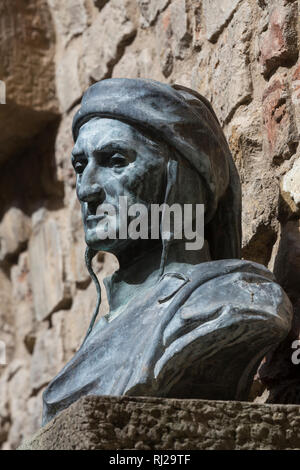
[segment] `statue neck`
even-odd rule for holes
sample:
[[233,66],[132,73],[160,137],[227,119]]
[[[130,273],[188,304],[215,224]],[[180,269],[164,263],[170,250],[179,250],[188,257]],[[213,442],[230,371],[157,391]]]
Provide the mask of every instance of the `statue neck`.
[[[155,285],[158,281],[161,274],[160,270],[161,266],[162,250],[161,242],[149,247],[148,251],[139,252],[137,249],[135,254],[130,259],[128,255],[121,258],[119,270],[115,272],[112,276],[104,280],[110,308],[110,316],[115,317],[127,304],[133,298],[137,295],[140,296]],[[192,266],[211,260],[210,256],[208,243],[206,241],[202,250],[192,251],[185,250],[185,244],[181,241],[170,245],[164,269],[164,273],[176,272],[183,275],[187,275]]]

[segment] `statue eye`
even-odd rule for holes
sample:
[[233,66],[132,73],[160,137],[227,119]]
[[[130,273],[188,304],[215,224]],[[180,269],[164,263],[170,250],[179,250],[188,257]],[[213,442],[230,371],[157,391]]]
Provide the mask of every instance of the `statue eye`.
[[126,165],[127,164],[127,160],[126,157],[118,153],[117,153],[113,155],[110,160],[112,166],[117,167],[122,167]]
[[74,165],[74,169],[77,174],[82,174],[86,166],[86,162],[82,161],[76,161],[75,163],[74,161],[73,167]]

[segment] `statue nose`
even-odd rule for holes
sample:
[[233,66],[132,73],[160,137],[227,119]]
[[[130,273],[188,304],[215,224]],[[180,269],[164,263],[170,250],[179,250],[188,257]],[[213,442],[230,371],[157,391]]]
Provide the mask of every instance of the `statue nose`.
[[101,186],[97,183],[94,183],[79,189],[78,193],[78,197],[80,201],[89,203],[92,202],[97,202],[101,203],[104,200],[105,196],[104,191]]

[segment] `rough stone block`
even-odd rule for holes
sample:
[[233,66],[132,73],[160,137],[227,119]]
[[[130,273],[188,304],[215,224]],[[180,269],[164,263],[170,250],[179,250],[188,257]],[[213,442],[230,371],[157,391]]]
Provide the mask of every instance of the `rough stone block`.
[[62,246],[61,242],[59,229],[55,220],[51,219],[43,221],[43,219],[34,224],[32,236],[29,243],[29,254],[30,276],[34,302],[35,311],[37,320],[41,321],[48,317],[54,311],[63,308],[70,303],[70,293],[68,287],[64,281],[64,272]]
[[192,35],[190,31],[188,18],[187,5],[186,0],[176,0],[160,15],[155,28],[156,49],[156,53],[159,59],[162,74],[167,78],[170,76],[173,70],[175,59],[184,59],[186,53],[189,45],[192,40]]
[[48,0],[48,1],[54,21],[57,37],[59,37],[64,47],[73,37],[74,37],[83,33],[83,31],[87,28],[88,24],[89,15],[85,4],[85,0],[67,0],[63,2],[59,0]]
[[[290,201],[294,203],[291,208],[293,212],[297,212],[298,209],[300,209],[300,157],[295,162],[292,168],[283,178],[281,187],[284,193],[289,196]],[[295,205],[297,207],[292,207]]]
[[266,32],[262,34],[261,41],[261,62],[264,76],[267,78],[281,65],[288,65],[296,61],[298,57],[297,36],[297,19],[298,17],[297,2],[286,2],[286,4],[277,5],[272,3],[272,7],[269,19],[268,28]]
[[170,0],[138,0],[138,4],[140,9],[142,20],[141,25],[142,23],[142,27],[147,27],[153,24],[157,18],[159,14],[160,13],[167,7],[170,2]]
[[6,212],[0,225],[0,262],[5,260],[6,258],[14,256],[18,254],[28,240],[31,232],[31,222],[28,216],[26,216],[19,208],[12,207]]
[[267,265],[271,256],[272,247],[276,237],[275,229],[272,224],[272,218],[277,206],[279,193],[278,183],[276,179],[271,177],[268,171],[268,166],[266,158],[262,151],[263,147],[262,116],[261,109],[254,100],[250,105],[239,108],[230,124],[227,134],[230,147],[241,177],[243,198],[242,224],[243,242],[243,257]]
[[74,189],[76,185],[76,176],[71,161],[71,154],[74,144],[72,134],[72,121],[75,114],[78,110],[80,106],[75,106],[72,111],[63,117],[57,131],[55,143],[55,158],[56,172],[58,181],[63,183],[65,188],[65,196],[69,201],[70,193],[74,194]]
[[201,50],[201,47],[203,42],[205,38],[205,35],[203,30],[202,11],[202,7],[201,3],[194,5],[194,8],[192,17],[193,39],[193,46],[195,50]]
[[172,48],[172,34],[171,13],[171,9],[169,6],[165,12],[160,16],[155,29],[156,51],[157,55],[159,59],[161,71],[166,78],[170,76],[173,70],[174,60]]
[[33,438],[22,445],[19,450],[125,450],[243,450],[300,449],[300,425],[299,406],[285,405],[264,405],[242,402],[230,402],[199,400],[186,400],[154,398],[106,397],[87,396],[72,405],[37,433]]
[[35,396],[30,397],[29,374],[29,370],[27,362],[23,360],[15,360],[10,363],[1,376],[0,381],[0,446],[1,450],[10,450],[19,446],[24,439],[28,438],[40,428],[42,413],[42,390]]
[[217,38],[236,10],[238,6],[241,2],[241,0],[203,0],[203,17],[205,25],[207,39],[212,42],[215,42]]
[[187,5],[186,0],[176,0],[171,3],[171,20],[173,47],[173,51],[174,57],[179,59],[183,59],[185,50],[189,45],[191,41],[192,37],[189,30],[189,25],[187,11]]
[[[12,291],[8,276],[0,269],[0,287],[1,285],[0,294],[0,341],[3,341],[5,345],[6,359],[7,364],[11,361],[15,346],[14,321],[14,311],[12,303]],[[2,368],[0,363],[0,374],[1,376]],[[0,401],[1,404],[1,398]]]
[[79,285],[87,285],[90,277],[85,264],[84,256],[86,247],[83,227],[82,226],[82,221],[80,204],[75,194],[73,193],[68,216],[69,216],[69,224],[70,230],[69,243],[67,257],[68,262],[67,273],[67,278]]
[[30,302],[31,298],[31,291],[29,279],[29,266],[28,251],[20,254],[18,261],[18,264],[14,265],[11,270],[12,291],[13,297],[15,302],[20,302],[25,301]]
[[19,256],[18,263],[11,268],[12,296],[12,309],[14,313],[14,354],[18,357],[24,357],[24,354],[32,353],[36,337],[35,328],[35,315],[31,288],[30,284],[29,261],[28,252],[24,252]]
[[9,371],[7,367],[4,372],[1,370],[0,383],[0,445],[6,441],[8,436],[10,425],[9,401],[8,390],[8,385]]
[[24,438],[23,430],[23,426],[27,418],[27,402],[29,398],[31,389],[30,390],[29,371],[26,363],[20,361],[17,368],[15,366],[15,372],[9,380],[8,389],[10,415],[14,417],[9,433],[9,442],[12,447],[16,448]]
[[43,386],[47,385],[63,366],[63,329],[63,312],[58,312],[52,316],[53,327],[49,329],[44,329],[38,332],[36,342],[34,347],[30,370],[30,383],[32,390],[36,391],[40,390]]
[[30,297],[21,301],[14,300],[13,306],[13,310],[15,315],[14,330],[14,354],[18,357],[22,357],[27,354],[32,352],[33,347],[35,340],[35,332],[34,334],[35,324],[34,311],[33,304],[31,296]]
[[160,76],[160,69],[156,55],[155,40],[152,44],[148,42],[141,50],[141,43],[138,36],[131,45],[127,47],[121,59],[115,66],[112,73],[112,78],[147,78],[155,76]]
[[150,48],[145,48],[141,51],[138,59],[139,75],[142,78],[146,78],[150,76],[158,76],[159,74],[158,70],[159,68],[155,59],[154,47],[148,47]]
[[[209,86],[212,104],[218,116],[222,123],[227,121],[231,117],[238,106],[250,100],[252,92],[252,82],[247,58],[251,34],[252,20],[252,14],[251,9],[248,3],[244,3],[237,11],[228,27],[220,39],[218,48],[214,49],[210,61],[210,69],[211,82]],[[207,74],[207,69],[202,72]]]
[[84,76],[85,85],[89,85],[93,82],[106,78],[111,74],[113,67],[121,57],[127,44],[133,39],[136,32],[136,27],[130,19],[127,12],[125,0],[118,1],[112,0],[106,5],[105,5],[93,23],[83,34],[83,49],[81,65],[81,69]]
[[138,61],[139,61],[139,53],[137,52],[126,51],[120,60],[113,69],[112,78],[136,78],[140,77],[140,73]]
[[[291,81],[291,98],[293,106],[295,117],[297,128],[299,134],[300,136],[300,63],[298,62],[295,67],[292,74]],[[300,12],[300,3],[299,5],[299,10]],[[299,12],[299,17],[300,17],[300,13]]]
[[56,80],[57,94],[62,112],[66,112],[70,110],[75,103],[81,98],[83,90],[79,75],[79,61],[81,57],[79,47],[75,47],[72,45],[61,51],[58,65],[56,69]]
[[3,161],[24,148],[34,136],[38,134],[48,123],[54,119],[58,113],[58,107],[55,92],[55,38],[54,29],[48,5],[46,0],[34,0],[30,2],[22,0],[3,0],[0,5],[1,26],[0,31],[0,77],[6,84],[6,105],[0,105],[1,134],[0,139],[0,161]]
[[297,149],[299,138],[293,114],[286,72],[280,72],[273,76],[263,94],[263,108],[262,110],[266,135],[266,152],[272,162],[279,163],[293,155]]
[[36,396],[32,396],[28,399],[27,406],[27,418],[25,422],[22,426],[23,435],[28,438],[38,431],[41,425],[42,417],[42,395],[44,390],[42,388]]

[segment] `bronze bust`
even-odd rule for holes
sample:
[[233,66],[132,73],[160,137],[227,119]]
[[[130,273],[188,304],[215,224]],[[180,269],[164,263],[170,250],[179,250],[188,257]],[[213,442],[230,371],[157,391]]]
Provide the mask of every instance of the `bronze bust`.
[[[44,394],[44,424],[83,395],[119,395],[246,400],[255,372],[263,356],[285,338],[291,327],[292,309],[289,300],[270,272],[264,266],[241,259],[241,195],[239,177],[221,127],[209,102],[196,92],[181,86],[164,84],[152,80],[134,79],[108,79],[95,84],[88,89],[73,122],[74,147],[71,158],[77,175],[77,194],[81,203],[87,248],[86,259],[88,269],[97,286],[98,296],[97,307],[84,343],[72,359],[49,385]],[[129,205],[139,204],[149,209],[154,205],[204,205],[205,240],[199,250],[186,250],[186,240],[175,237],[171,227],[168,237],[141,239],[120,237],[120,221],[123,216],[118,203],[120,197],[126,197]],[[117,257],[121,268],[110,278],[105,281],[110,307],[109,313],[95,323],[101,299],[99,284],[91,266],[92,258],[99,251],[113,252]],[[114,226],[117,237],[103,238],[103,220]],[[116,209],[114,214],[101,214],[101,207],[107,203]]]

